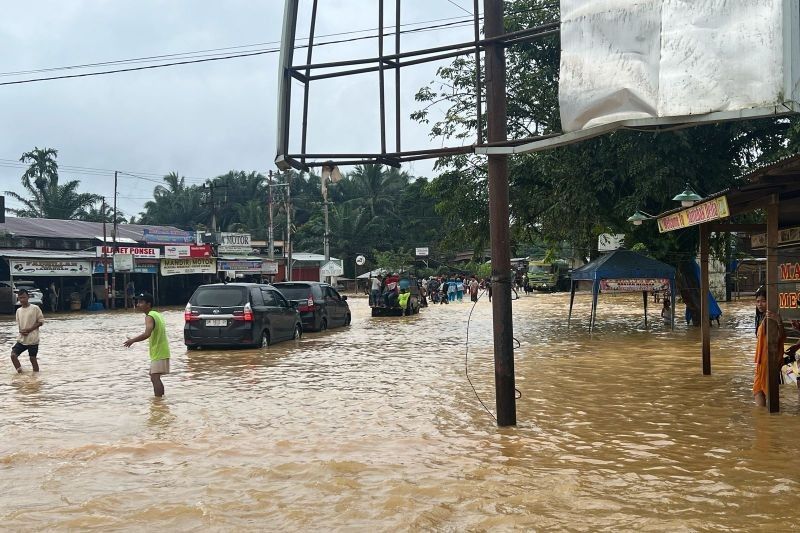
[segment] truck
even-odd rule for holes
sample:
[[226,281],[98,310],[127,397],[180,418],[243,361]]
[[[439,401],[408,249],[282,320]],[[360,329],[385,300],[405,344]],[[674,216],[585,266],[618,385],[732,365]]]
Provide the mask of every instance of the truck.
[[527,275],[528,277],[528,286],[534,290],[550,292],[563,291],[569,290],[570,282],[568,262],[558,259],[557,260],[549,261],[542,260],[529,262]]

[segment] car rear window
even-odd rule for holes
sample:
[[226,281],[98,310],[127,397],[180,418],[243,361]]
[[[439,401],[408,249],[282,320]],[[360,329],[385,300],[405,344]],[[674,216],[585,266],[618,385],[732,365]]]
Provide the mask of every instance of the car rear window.
[[314,298],[320,297],[313,291],[311,286],[303,284],[280,284],[275,286],[284,296],[286,298],[290,300],[296,300],[307,299],[311,292]]
[[196,290],[190,301],[191,305],[224,307],[239,306],[244,305],[247,301],[247,290],[243,287],[201,287]]

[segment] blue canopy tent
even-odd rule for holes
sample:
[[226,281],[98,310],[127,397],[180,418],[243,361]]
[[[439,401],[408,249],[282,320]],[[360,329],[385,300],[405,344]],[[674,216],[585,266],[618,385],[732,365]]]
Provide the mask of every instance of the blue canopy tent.
[[625,292],[642,292],[643,296],[645,319],[645,327],[647,323],[647,304],[649,292],[659,285],[660,280],[668,280],[671,302],[670,326],[674,329],[675,299],[675,268],[671,266],[633,251],[620,249],[603,256],[571,272],[571,289],[568,325],[571,318],[572,311],[577,284],[581,281],[592,281],[592,303],[590,325],[590,331],[593,330],[596,320],[597,299],[604,281],[609,279],[614,281],[605,283],[607,290],[619,290]]

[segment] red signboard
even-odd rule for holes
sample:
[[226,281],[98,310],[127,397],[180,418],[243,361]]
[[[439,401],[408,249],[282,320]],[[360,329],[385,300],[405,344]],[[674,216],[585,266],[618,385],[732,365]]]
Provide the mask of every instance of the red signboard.
[[211,245],[207,244],[202,245],[168,245],[164,246],[164,257],[174,259],[197,258],[208,258],[212,257],[212,252]]

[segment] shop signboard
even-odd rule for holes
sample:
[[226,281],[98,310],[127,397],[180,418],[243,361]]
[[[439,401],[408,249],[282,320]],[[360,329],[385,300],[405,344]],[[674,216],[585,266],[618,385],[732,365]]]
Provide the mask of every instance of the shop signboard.
[[217,267],[218,271],[228,271],[245,272],[258,273],[262,272],[262,260],[227,260],[219,259],[217,262]]
[[11,276],[52,276],[63,277],[67,276],[74,277],[91,275],[91,261],[87,260],[60,260],[31,259],[27,260],[10,260],[10,267]]
[[218,247],[218,254],[221,256],[235,256],[239,255],[244,256],[250,255],[252,250],[251,239],[251,234],[235,233],[223,233],[220,234],[220,241]]
[[211,245],[205,244],[203,245],[169,245],[164,247],[164,257],[174,259],[197,258],[210,258],[212,255]]
[[[149,263],[143,264],[134,262],[133,270],[129,273],[148,274],[158,274],[158,263]],[[93,274],[104,274],[104,269],[103,264],[100,260],[93,264]],[[108,265],[109,274],[114,272],[114,267],[110,259]]]
[[[144,247],[116,246],[116,254],[128,255],[132,255],[137,258],[141,258],[158,259],[160,256],[160,251],[158,248]],[[114,255],[114,246],[96,246],[96,257],[103,257],[104,253],[109,257]]]
[[134,267],[134,256],[131,254],[120,254],[118,253],[113,256],[113,267],[116,272],[129,272],[133,271]]
[[[778,235],[778,246],[795,245],[800,241],[800,227],[792,227],[779,230]],[[767,237],[765,233],[760,234],[755,234],[751,236],[751,248],[765,248],[766,246]]]
[[[800,308],[797,307],[800,302],[800,246],[795,245],[780,249],[778,253],[778,296],[779,310],[782,318],[786,321],[797,322],[800,318]],[[799,330],[788,332],[790,337],[797,338]]]
[[188,244],[195,244],[195,235],[194,233],[181,230],[175,230],[165,229],[143,229],[143,238],[146,243],[152,245]]
[[217,272],[216,267],[216,258],[195,258],[191,259],[161,259],[160,266],[161,275],[165,276],[195,274],[214,274]]
[[263,260],[261,267],[261,273],[268,275],[274,275],[278,274],[279,269],[278,268],[278,263],[274,261],[270,260]]
[[321,267],[320,272],[322,276],[340,276],[343,274],[343,270],[340,264],[330,261]]
[[632,278],[630,279],[604,279],[600,280],[600,288],[601,292],[651,292],[668,290],[670,286],[668,278]]
[[730,213],[726,197],[722,196],[692,206],[672,214],[663,216],[657,219],[660,234],[661,233],[667,232],[728,217]]

